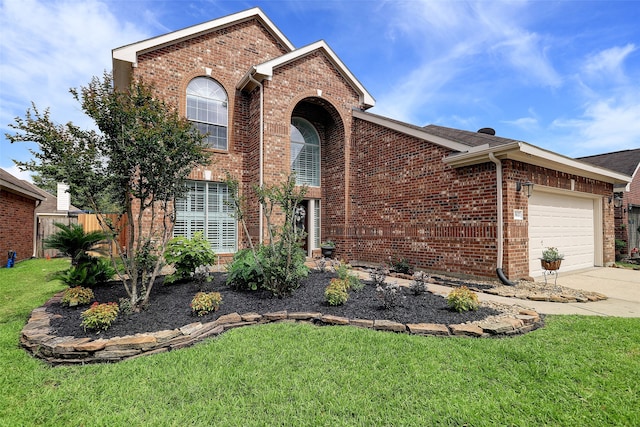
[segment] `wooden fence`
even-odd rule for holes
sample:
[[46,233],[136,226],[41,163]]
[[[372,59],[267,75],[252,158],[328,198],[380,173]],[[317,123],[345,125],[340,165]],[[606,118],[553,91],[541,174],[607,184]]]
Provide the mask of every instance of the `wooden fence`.
[[[121,248],[125,248],[127,243],[127,230],[126,226],[127,222],[126,216],[121,216],[119,219],[117,214],[108,214],[103,216],[112,221],[116,224],[116,229],[120,230],[120,233],[112,243],[111,249],[115,255],[117,252],[117,245]],[[78,224],[82,225],[85,232],[96,231],[102,231],[97,215],[93,214],[80,214],[78,217]],[[108,252],[108,246],[103,248]]]

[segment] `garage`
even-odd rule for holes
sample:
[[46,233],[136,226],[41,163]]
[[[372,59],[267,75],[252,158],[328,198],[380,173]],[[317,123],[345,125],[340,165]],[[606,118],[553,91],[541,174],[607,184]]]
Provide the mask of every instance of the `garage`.
[[528,228],[530,248],[529,259],[529,271],[531,276],[542,276],[542,270],[539,259],[545,247],[556,247],[565,257],[559,272],[576,270],[593,267],[596,263],[598,255],[595,250],[597,233],[595,229],[596,217],[594,206],[599,202],[593,198],[576,196],[573,192],[562,193],[538,191],[534,191],[529,200],[529,223]]

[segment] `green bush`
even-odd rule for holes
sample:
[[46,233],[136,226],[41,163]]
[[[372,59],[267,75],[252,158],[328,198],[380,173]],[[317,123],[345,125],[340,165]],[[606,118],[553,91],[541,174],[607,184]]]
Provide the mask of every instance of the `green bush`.
[[165,260],[175,268],[175,273],[165,278],[165,282],[169,283],[190,278],[194,273],[198,267],[211,265],[215,263],[216,259],[216,254],[212,249],[210,244],[204,237],[203,232],[198,232],[190,239],[180,236],[170,240],[164,253]]
[[235,254],[232,262],[228,269],[227,284],[237,290],[250,290],[265,289],[270,291],[275,295],[281,297],[289,295],[300,286],[300,280],[308,275],[309,269],[305,264],[306,256],[303,250],[296,246],[290,250],[283,242],[277,242],[273,245],[263,245],[258,248],[255,253],[249,249],[242,250]]
[[477,310],[479,307],[479,302],[477,294],[472,291],[465,286],[460,287],[455,289],[450,292],[447,297],[447,302],[450,308],[456,311],[460,312],[473,310]]
[[345,280],[333,278],[325,290],[325,298],[329,305],[335,306],[344,304],[348,299],[348,294],[347,290],[348,282]]
[[89,309],[81,313],[82,321],[81,325],[83,326],[85,330],[90,329],[98,329],[107,330],[116,318],[119,312],[119,306],[116,302],[102,303],[94,302]]
[[66,285],[70,287],[94,287],[99,284],[107,282],[116,274],[116,270],[112,266],[109,260],[104,258],[86,257],[80,263],[65,270],[54,273],[51,278],[60,280]]
[[356,274],[351,271],[351,266],[343,261],[341,261],[339,265],[335,267],[335,271],[338,276],[338,278],[345,281],[347,290],[351,290],[358,291],[363,289],[365,285],[359,278]]
[[61,230],[54,234],[44,240],[45,248],[50,249],[55,249],[67,256],[71,257],[71,262],[73,266],[78,265],[91,258],[87,252],[100,252],[98,245],[106,239],[106,234],[101,231],[93,231],[85,233],[82,225],[76,224],[71,224],[67,225],[60,223],[53,224]]
[[66,289],[63,293],[61,304],[71,307],[81,305],[85,305],[90,303],[95,297],[92,289],[78,286]]
[[404,258],[395,257],[390,260],[390,269],[398,273],[405,274],[413,274],[413,268],[410,264],[408,260]]
[[190,305],[193,313],[201,316],[217,311],[219,307],[222,302],[222,295],[218,292],[198,292],[194,297]]
[[251,249],[244,249],[239,251],[235,254],[231,263],[227,267],[227,278],[226,282],[232,289],[239,290],[254,291],[262,288],[264,283],[264,275],[262,265],[263,261],[259,262],[257,258],[261,258],[262,256],[260,251],[255,254]]

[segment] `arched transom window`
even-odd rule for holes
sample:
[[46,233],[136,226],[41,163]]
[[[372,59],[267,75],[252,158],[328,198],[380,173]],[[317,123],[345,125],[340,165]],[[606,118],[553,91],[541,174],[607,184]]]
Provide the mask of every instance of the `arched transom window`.
[[296,183],[300,185],[320,186],[320,139],[316,130],[312,124],[306,120],[298,117],[293,117],[291,124],[291,170],[296,172]]
[[194,123],[198,130],[203,134],[207,134],[206,141],[210,148],[228,150],[227,134],[228,120],[227,96],[223,87],[213,79],[205,77],[197,77],[190,82],[186,90],[187,100],[187,118]]

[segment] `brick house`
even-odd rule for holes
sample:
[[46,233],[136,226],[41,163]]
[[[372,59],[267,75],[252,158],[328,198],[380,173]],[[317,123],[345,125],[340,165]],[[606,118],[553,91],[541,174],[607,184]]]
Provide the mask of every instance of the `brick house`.
[[4,170],[0,168],[0,257],[0,266],[6,266],[6,257],[9,251],[16,251],[16,261],[32,258],[34,254],[35,242],[36,217],[35,212],[36,208],[45,198],[40,192],[35,190],[30,184],[10,174]]
[[293,169],[299,183],[310,186],[304,204],[307,235],[305,246],[309,256],[316,254],[322,240],[332,239],[337,245],[337,256],[351,261],[386,262],[391,256],[404,257],[420,269],[492,277],[498,268],[512,279],[539,274],[541,246],[558,246],[565,254],[564,270],[608,264],[614,260],[613,207],[608,201],[615,184],[627,183],[630,177],[520,142],[495,136],[489,128],[479,133],[434,126],[418,127],[367,112],[376,101],[323,40],[296,49],[260,9],[255,8],[112,50],[115,86],[123,89],[138,76],[154,84],[160,95],[206,133],[213,154],[211,164],[192,170],[189,195],[178,202],[174,235],[189,235],[203,230],[217,253],[226,258],[247,244],[224,201],[229,197],[223,181],[227,170],[240,181],[249,203],[249,231],[256,240],[264,233],[264,222],[251,185],[280,183]]
[[615,198],[614,208],[615,228],[615,238],[626,243],[625,248],[620,251],[620,255],[628,256],[633,248],[640,248],[640,149],[633,149],[595,155],[580,158],[580,160],[624,174],[632,177],[632,181],[627,184],[618,184],[614,186]]

